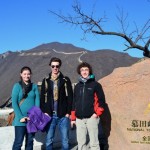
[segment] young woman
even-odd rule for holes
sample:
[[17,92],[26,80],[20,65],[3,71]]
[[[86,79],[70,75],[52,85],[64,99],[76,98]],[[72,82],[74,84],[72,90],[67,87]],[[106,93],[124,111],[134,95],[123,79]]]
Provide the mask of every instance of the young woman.
[[26,136],[25,147],[26,150],[33,150],[33,145],[34,133],[27,133],[26,124],[27,122],[30,118],[27,117],[27,113],[30,108],[34,106],[38,106],[39,108],[40,102],[39,97],[39,93],[37,85],[31,82],[31,75],[32,73],[30,68],[26,66],[24,66],[21,70],[20,74],[21,80],[18,82],[14,84],[12,91],[12,105],[15,113],[15,117],[13,123],[13,125],[15,129],[15,137],[12,150],[21,150],[21,147],[25,136]]

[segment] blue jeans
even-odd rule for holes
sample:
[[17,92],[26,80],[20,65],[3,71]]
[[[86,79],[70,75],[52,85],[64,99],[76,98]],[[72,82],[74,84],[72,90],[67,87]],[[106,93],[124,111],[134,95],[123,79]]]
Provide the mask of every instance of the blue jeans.
[[33,150],[33,141],[35,134],[36,133],[27,133],[27,131],[26,126],[15,126],[15,139],[14,141],[12,150],[21,150],[22,144],[23,144],[24,136],[26,136],[25,146],[25,150]]
[[61,136],[62,144],[62,150],[69,150],[69,118],[65,117],[60,118],[55,115],[53,115],[51,122],[47,125],[46,130],[47,134],[46,139],[46,150],[52,150],[53,148],[54,134],[55,136],[56,125],[58,125]]

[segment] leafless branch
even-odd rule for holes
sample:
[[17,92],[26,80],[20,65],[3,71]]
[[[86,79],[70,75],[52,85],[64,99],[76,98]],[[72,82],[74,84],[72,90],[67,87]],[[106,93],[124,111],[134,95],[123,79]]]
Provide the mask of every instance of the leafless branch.
[[[91,33],[99,35],[109,35],[118,36],[124,39],[128,44],[129,45],[125,44],[126,47],[128,47],[124,50],[126,51],[130,49],[135,49],[135,48],[143,51],[144,52],[143,55],[149,57],[150,57],[149,47],[150,45],[150,33],[149,35],[150,27],[150,19],[144,24],[142,29],[140,30],[135,23],[135,29],[129,33],[127,33],[127,31],[129,27],[129,23],[127,23],[128,14],[125,15],[123,9],[121,11],[119,8],[119,12],[120,16],[117,16],[117,20],[118,20],[121,26],[122,31],[120,32],[110,31],[106,31],[101,24],[106,23],[106,17],[105,15],[96,20],[94,17],[94,11],[93,11],[90,16],[83,12],[78,2],[76,4],[72,6],[73,10],[75,14],[73,17],[73,15],[69,15],[65,16],[60,13],[56,13],[56,12],[50,10],[49,12],[58,17],[62,22],[63,23],[70,23],[68,24],[79,26],[82,30],[84,34],[84,38],[87,33]],[[137,43],[141,40],[145,45],[143,46]]]

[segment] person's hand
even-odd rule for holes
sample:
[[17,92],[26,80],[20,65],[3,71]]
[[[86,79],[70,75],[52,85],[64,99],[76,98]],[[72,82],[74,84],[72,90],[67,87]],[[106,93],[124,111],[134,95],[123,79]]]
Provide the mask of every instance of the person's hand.
[[49,116],[48,113],[45,113],[45,115]]
[[25,117],[21,119],[20,118],[20,122],[28,122],[26,121],[31,119],[29,117]]
[[65,117],[69,118],[70,115],[68,114],[66,114]]
[[97,118],[98,117],[95,113],[90,117]]

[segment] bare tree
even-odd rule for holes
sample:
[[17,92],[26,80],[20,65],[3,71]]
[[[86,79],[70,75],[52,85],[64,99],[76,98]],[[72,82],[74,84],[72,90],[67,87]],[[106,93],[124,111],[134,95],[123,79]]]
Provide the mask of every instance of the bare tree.
[[[150,19],[146,20],[148,21],[144,23],[142,28],[141,29],[137,27],[136,22],[135,24],[135,28],[132,32],[128,33],[127,32],[128,27],[127,20],[128,14],[125,15],[124,11],[119,9],[119,16],[116,16],[119,22],[121,27],[121,31],[120,32],[112,31],[106,31],[103,27],[103,23],[106,23],[107,21],[106,15],[104,15],[101,17],[97,19],[94,18],[94,11],[91,12],[91,15],[88,15],[82,11],[82,10],[79,3],[77,1],[72,7],[75,14],[74,16],[69,14],[66,16],[62,14],[59,11],[58,13],[50,10],[49,12],[57,16],[61,21],[61,23],[68,23],[72,25],[78,26],[83,30],[84,36],[84,38],[87,33],[90,33],[98,35],[107,35],[118,36],[121,38],[125,39],[125,40],[127,44],[125,44],[126,48],[126,49],[123,50],[126,51],[130,49],[137,49],[143,51],[143,55],[150,58],[150,52],[149,48],[150,42]],[[143,44],[138,44],[141,43]]]

